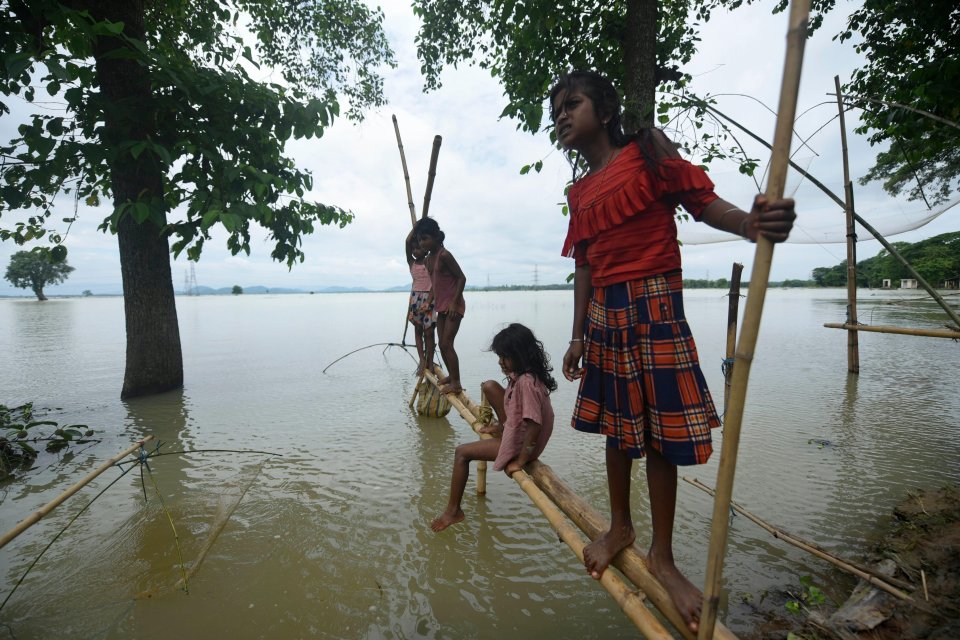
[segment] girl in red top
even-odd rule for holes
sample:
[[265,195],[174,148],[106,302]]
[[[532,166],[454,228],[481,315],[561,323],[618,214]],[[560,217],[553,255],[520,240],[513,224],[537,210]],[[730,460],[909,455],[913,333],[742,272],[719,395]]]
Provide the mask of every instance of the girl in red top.
[[703,594],[678,571],[673,559],[672,537],[676,497],[677,466],[704,463],[711,454],[711,429],[721,425],[699,364],[695,344],[684,316],[681,265],[674,210],[681,204],[695,219],[755,242],[760,233],[776,243],[786,239],[795,218],[793,200],[767,201],[758,195],[749,214],[719,198],[705,172],[681,158],[673,144],[658,129],[646,129],[631,137],[622,133],[620,99],[611,82],[595,72],[574,72],[561,78],[551,92],[551,115],[559,143],[585,160],[589,170],[568,189],[570,219],[563,254],[575,259],[573,335],[563,361],[564,377],[581,380],[572,422],[575,429],[606,435],[606,467],[611,506],[611,528],[584,549],[585,568],[597,580],[618,552],[633,543],[635,537],[629,505],[631,460],[645,456],[653,533],[646,565],[665,587],[692,631],[696,630]]

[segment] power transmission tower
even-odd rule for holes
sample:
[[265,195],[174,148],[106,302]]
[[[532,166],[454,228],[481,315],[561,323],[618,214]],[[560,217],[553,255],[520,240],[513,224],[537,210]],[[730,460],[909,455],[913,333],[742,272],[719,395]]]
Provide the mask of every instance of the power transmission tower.
[[189,277],[185,276],[186,280],[185,284],[186,290],[187,295],[198,295],[197,290],[198,286],[195,271],[195,266],[192,262],[190,265]]
[[538,266],[536,263],[534,267],[533,284],[534,288],[537,288],[539,285]]

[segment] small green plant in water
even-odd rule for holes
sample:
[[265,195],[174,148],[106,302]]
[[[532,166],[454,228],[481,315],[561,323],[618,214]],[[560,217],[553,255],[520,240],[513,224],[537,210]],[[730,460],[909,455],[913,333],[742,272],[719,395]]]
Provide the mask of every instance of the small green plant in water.
[[800,579],[801,589],[799,594],[789,593],[793,597],[787,601],[785,605],[786,609],[794,614],[800,614],[803,610],[807,610],[825,603],[826,597],[822,590],[813,584],[812,576],[802,576]]
[[37,447],[42,446],[47,452],[55,453],[73,444],[83,444],[91,441],[83,438],[89,438],[94,432],[85,425],[71,425],[61,426],[54,420],[35,420],[33,403],[27,403],[16,407],[10,408],[0,403],[0,462],[0,480],[6,479],[18,469],[22,469],[32,464],[39,454]]

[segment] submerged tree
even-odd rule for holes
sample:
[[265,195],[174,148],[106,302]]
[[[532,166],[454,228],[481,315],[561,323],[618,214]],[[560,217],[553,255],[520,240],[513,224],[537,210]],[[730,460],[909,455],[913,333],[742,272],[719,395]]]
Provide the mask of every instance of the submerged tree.
[[5,277],[14,287],[25,289],[31,289],[40,301],[48,300],[43,290],[46,286],[62,283],[74,269],[64,260],[58,261],[50,249],[38,248],[31,251],[18,251],[11,256],[10,262],[6,270]]
[[[183,370],[170,264],[170,250],[196,261],[214,226],[221,225],[232,253],[250,252],[250,224],[266,227],[274,244],[271,256],[291,266],[304,258],[300,241],[318,225],[346,225],[353,217],[347,210],[306,199],[313,178],[282,153],[287,139],[318,137],[340,112],[338,93],[349,101],[348,117],[359,118],[364,108],[384,103],[379,68],[394,61],[382,30],[382,13],[356,0],[306,0],[302,2],[137,0],[0,0],[0,93],[39,107],[19,128],[19,136],[0,148],[0,239],[22,243],[45,236],[59,246],[65,239],[51,220],[54,198],[68,192],[77,204],[97,205],[103,197],[112,200],[111,213],[99,227],[118,236],[126,315],[127,355],[122,398],[158,392],[182,386]],[[252,78],[260,63],[272,68],[276,81],[262,82]],[[0,101],[0,114],[11,111]],[[8,219],[22,209],[22,219]],[[61,110],[48,109],[53,100]]]

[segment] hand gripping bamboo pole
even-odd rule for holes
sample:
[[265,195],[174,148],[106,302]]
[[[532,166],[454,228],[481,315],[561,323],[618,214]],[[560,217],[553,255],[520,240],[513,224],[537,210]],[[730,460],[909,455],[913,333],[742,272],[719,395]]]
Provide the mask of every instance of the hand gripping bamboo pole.
[[410,178],[407,165],[396,116],[392,114],[392,119],[396,135],[402,165],[411,220],[412,225],[416,225],[416,217],[415,206],[413,200]]
[[[750,367],[752,363],[773,254],[773,243],[758,235],[755,255],[740,337],[737,347],[730,397],[730,404],[727,408],[714,504],[703,606],[699,623],[698,640],[706,640],[712,637],[719,605],[719,594],[728,535],[728,512],[732,495],[740,433]],[[807,28],[810,0],[793,0],[790,4],[789,26],[787,34],[787,47],[773,147],[770,176],[766,192],[767,201],[781,199],[785,186]]]
[[[610,594],[628,617],[637,627],[645,638],[655,640],[671,640],[673,637],[644,605],[642,597],[629,589],[622,579],[612,571],[604,571],[599,582]],[[512,477],[547,518],[551,526],[565,543],[572,549],[579,559],[583,562],[583,551],[585,544],[575,527],[567,521],[561,512],[539,488],[525,471],[521,470],[514,473]]]
[[57,497],[23,520],[0,539],[0,549],[41,519],[51,511],[77,492],[98,476],[147,442],[153,439],[152,434],[132,445],[119,454],[109,460],[63,492]]
[[442,141],[441,135],[435,135],[433,144],[428,172],[428,177],[421,214],[421,218],[427,218],[436,172],[438,157]]

